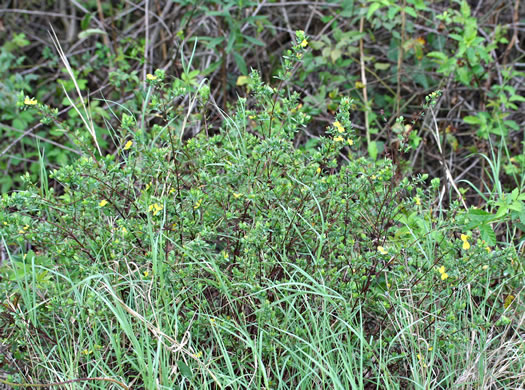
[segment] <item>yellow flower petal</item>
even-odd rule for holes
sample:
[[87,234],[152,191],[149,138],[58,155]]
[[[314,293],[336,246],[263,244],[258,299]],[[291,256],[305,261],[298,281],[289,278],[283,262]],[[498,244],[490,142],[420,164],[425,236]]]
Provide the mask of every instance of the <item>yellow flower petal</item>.
[[347,139],[347,142],[351,147],[354,143],[352,139]]
[[382,246],[378,246],[377,249],[377,251],[384,255],[388,253]]
[[24,104],[29,105],[36,105],[38,103],[36,99],[34,98],[30,98],[27,96],[26,95],[24,102]]
[[469,245],[468,241],[464,240],[466,241],[463,241],[463,246],[461,247],[465,250],[468,250],[470,247],[470,243]]
[[339,136],[337,137],[336,138],[335,136],[334,141],[338,142],[342,142],[344,140],[343,137]]
[[461,233],[461,238],[459,238],[463,241],[467,241],[468,239],[468,235],[462,234]]
[[152,213],[155,217],[163,208],[163,206],[159,205],[156,203],[153,204],[148,207],[149,211],[152,211]]
[[437,270],[442,274],[445,273],[445,268],[446,267],[442,266]]
[[302,39],[304,40],[300,43],[300,46],[304,48],[308,45],[308,41],[306,39]]
[[242,193],[233,193],[234,198],[236,198],[236,199],[242,196]]
[[133,141],[129,140],[125,145],[123,149],[123,150],[127,150],[130,149],[133,144]]
[[441,275],[441,279],[444,280],[446,280],[448,278],[448,274],[445,272],[444,271]]
[[156,80],[157,78],[157,76],[155,76],[152,74],[147,74],[146,76],[147,80],[152,81]]
[[339,133],[343,133],[345,130],[341,123],[339,121],[335,121],[333,124],[333,126],[337,129]]
[[108,201],[104,199],[105,200],[100,201],[99,206],[102,207],[103,207],[108,204]]

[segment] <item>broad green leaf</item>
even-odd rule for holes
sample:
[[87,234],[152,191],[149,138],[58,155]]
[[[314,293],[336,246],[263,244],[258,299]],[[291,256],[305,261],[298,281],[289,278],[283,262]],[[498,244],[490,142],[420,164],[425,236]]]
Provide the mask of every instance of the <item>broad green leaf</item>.
[[177,365],[181,373],[185,378],[190,379],[193,377],[192,372],[190,368],[184,361],[180,360],[178,362],[177,360]]
[[487,224],[482,224],[484,225],[479,226],[479,229],[481,234],[481,238],[485,241],[487,245],[492,246],[496,244],[496,235],[494,231],[491,226]]
[[409,15],[413,17],[415,20],[417,17],[417,12],[413,9],[415,8],[409,7],[405,7],[405,12]]

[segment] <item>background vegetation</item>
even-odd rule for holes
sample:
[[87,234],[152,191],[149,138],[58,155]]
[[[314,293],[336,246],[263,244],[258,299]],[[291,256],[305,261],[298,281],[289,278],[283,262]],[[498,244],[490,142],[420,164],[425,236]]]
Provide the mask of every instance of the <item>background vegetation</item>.
[[140,2],[66,1],[51,2],[7,2],[0,11],[0,160],[2,197],[0,215],[0,363],[9,383],[60,383],[68,388],[209,389],[370,389],[515,389],[525,387],[524,233],[525,221],[523,39],[524,13],[519,1],[295,1],[148,0]]

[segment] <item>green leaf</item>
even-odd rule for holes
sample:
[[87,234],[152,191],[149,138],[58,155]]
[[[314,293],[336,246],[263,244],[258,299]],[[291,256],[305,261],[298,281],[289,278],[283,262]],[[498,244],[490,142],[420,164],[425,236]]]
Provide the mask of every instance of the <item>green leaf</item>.
[[385,70],[389,68],[390,68],[391,64],[389,63],[374,63],[374,68],[377,70]]
[[230,36],[229,36],[227,44],[225,49],[226,53],[230,53],[232,50],[237,37],[237,35],[235,32],[231,32]]
[[373,160],[376,160],[378,154],[378,150],[376,141],[371,141],[368,145],[368,152],[370,156]]
[[84,39],[92,35],[106,35],[108,34],[104,31],[100,29],[88,29],[79,33],[78,36],[79,39]]
[[190,379],[193,377],[192,372],[190,368],[186,363],[181,360],[179,360],[178,362],[177,360],[177,365],[181,373],[185,378]]
[[468,18],[470,16],[471,12],[470,6],[469,5],[466,0],[463,0],[461,4],[461,13],[464,18]]
[[478,117],[474,116],[467,116],[463,118],[464,122],[468,124],[479,125],[483,122]]
[[405,7],[405,11],[406,13],[414,18],[417,18],[417,12],[411,7]]
[[242,74],[247,74],[248,72],[246,63],[244,60],[244,59],[240,53],[236,52],[233,53],[234,60],[237,65],[239,69]]
[[225,39],[225,38],[221,36],[222,37],[216,37],[209,40],[209,42],[207,42],[206,46],[211,49],[215,48],[218,45],[222,43]]
[[432,58],[443,61],[446,61],[448,58],[445,54],[439,51],[434,51],[427,54],[427,57]]
[[336,48],[332,50],[331,49],[330,56],[333,63],[334,63],[341,57],[342,53],[340,49]]
[[381,8],[381,4],[376,2],[375,2],[371,4],[368,10],[366,18],[368,19],[366,20],[370,20],[371,16],[380,8]]
[[509,100],[510,101],[512,102],[513,101],[525,102],[525,97],[518,95],[514,95],[510,97]]
[[260,46],[265,46],[265,43],[253,37],[246,35],[245,34],[244,39],[245,39],[249,42],[255,45]]
[[487,245],[492,246],[496,244],[496,235],[494,231],[491,226],[487,224],[482,224],[484,225],[479,226],[479,229],[481,234],[481,238],[485,241]]

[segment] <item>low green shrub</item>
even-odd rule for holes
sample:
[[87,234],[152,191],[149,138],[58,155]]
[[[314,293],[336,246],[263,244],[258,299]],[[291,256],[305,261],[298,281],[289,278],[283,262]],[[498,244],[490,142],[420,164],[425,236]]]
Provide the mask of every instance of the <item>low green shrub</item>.
[[[298,31],[296,45],[286,55],[277,88],[263,83],[255,70],[250,77],[253,104],[239,97],[233,116],[224,115],[222,128],[209,128],[205,119],[212,107],[205,82],[189,91],[180,79],[168,84],[162,71],[147,76],[147,86],[121,118],[121,126],[111,131],[118,145],[115,154],[98,156],[92,136],[82,138],[86,155],[48,174],[42,169],[39,184],[24,176],[25,189],[1,197],[0,233],[7,256],[0,270],[0,335],[18,363],[10,381],[69,383],[77,387],[90,380],[89,388],[190,389],[382,388],[483,388],[496,384],[512,389],[524,376],[514,375],[523,365],[523,301],[523,261],[512,242],[488,241],[472,221],[476,213],[455,202],[447,212],[438,207],[440,181],[426,176],[404,177],[390,159],[371,160],[357,154],[358,141],[350,121],[351,101],[344,98],[330,128],[313,146],[293,144],[310,119],[297,94],[288,89],[286,81],[300,61],[308,40]],[[522,208],[524,200],[518,195],[515,200]]]

